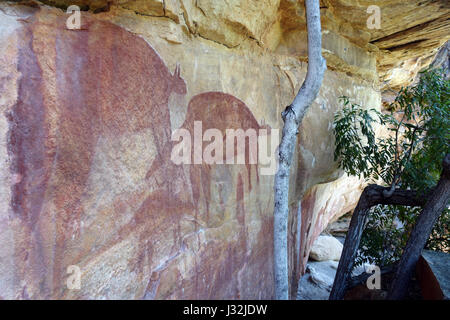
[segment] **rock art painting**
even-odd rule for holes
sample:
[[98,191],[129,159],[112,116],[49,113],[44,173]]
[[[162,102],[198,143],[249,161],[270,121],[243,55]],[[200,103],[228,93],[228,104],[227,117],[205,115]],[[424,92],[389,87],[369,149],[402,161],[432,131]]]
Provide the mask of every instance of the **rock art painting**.
[[[169,98],[172,93],[186,95],[188,87],[182,77],[183,66],[177,66],[172,73],[156,51],[142,38],[111,23],[99,21],[86,14],[82,30],[74,31],[64,28],[65,18],[45,19],[34,16],[21,28],[17,67],[20,74],[17,103],[8,114],[10,168],[15,180],[12,189],[11,207],[19,225],[16,230],[18,240],[14,253],[16,298],[191,298],[254,298],[249,288],[257,291],[261,298],[271,297],[271,230],[270,207],[261,206],[259,184],[260,180],[257,165],[176,165],[169,159],[172,149]],[[207,92],[193,96],[188,105],[186,118],[182,127],[193,133],[193,121],[202,121],[203,129],[216,128],[225,134],[226,129],[262,129],[248,107],[235,96],[219,92]],[[68,265],[78,265],[82,271],[82,288],[77,292],[68,290],[65,285]]]

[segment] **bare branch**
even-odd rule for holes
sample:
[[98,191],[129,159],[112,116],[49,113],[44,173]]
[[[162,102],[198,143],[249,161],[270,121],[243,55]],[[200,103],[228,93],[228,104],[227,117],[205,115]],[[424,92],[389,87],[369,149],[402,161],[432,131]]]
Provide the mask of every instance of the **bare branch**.
[[388,295],[388,299],[392,300],[403,299],[406,294],[410,280],[414,272],[415,266],[436,222],[443,211],[448,205],[450,198],[450,154],[447,154],[443,162],[443,171],[437,186],[431,194],[419,217],[409,238],[399,263],[399,265]]
[[426,197],[419,196],[417,192],[410,190],[395,190],[388,198],[383,195],[391,188],[372,184],[365,188],[360,198],[352,216],[348,232],[345,241],[343,250],[336,274],[332,290],[330,294],[330,300],[339,300],[343,298],[354,263],[355,258],[360,242],[365,222],[370,208],[378,204],[389,205],[420,206],[424,206]]

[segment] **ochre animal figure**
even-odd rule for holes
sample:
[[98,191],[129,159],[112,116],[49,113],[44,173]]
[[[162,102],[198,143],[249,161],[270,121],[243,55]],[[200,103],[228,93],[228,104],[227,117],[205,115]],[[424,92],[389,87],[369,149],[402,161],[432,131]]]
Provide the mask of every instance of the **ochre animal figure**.
[[[212,165],[204,163],[200,164],[194,164],[194,148],[191,146],[191,158],[192,164],[188,165],[190,174],[189,178],[183,178],[182,165],[175,165],[170,159],[173,142],[168,142],[162,153],[161,162],[155,161],[148,173],[147,177],[169,173],[170,178],[170,184],[164,186],[165,192],[160,191],[151,196],[151,200],[146,202],[146,213],[152,207],[156,206],[166,212],[171,208],[176,209],[185,208],[194,208],[197,215],[200,201],[204,201],[205,215],[205,221],[209,220],[209,204],[211,200],[210,187],[212,182],[211,171]],[[258,134],[260,129],[268,129],[270,133],[270,127],[260,126],[250,110],[242,101],[231,95],[219,92],[206,92],[193,97],[189,103],[185,120],[181,128],[189,130],[192,140],[194,136],[194,122],[199,121],[202,125],[202,136],[207,129],[219,129],[223,138],[223,144],[224,166],[226,162],[226,129],[241,129],[245,131],[252,129]],[[252,170],[256,175],[257,182],[259,182],[258,165],[249,163],[249,154],[250,148],[248,138],[245,142],[245,165],[247,173],[248,189],[252,190]],[[238,155],[237,141],[234,139],[234,156]],[[203,149],[211,142],[203,142]],[[176,189],[181,189],[185,192],[172,192]]]
[[[34,264],[42,264],[40,268],[49,268],[44,261],[48,258],[54,261],[53,273],[47,271],[55,286],[60,287],[64,270],[63,256],[68,236],[76,236],[73,230],[84,210],[80,205],[87,182],[96,146],[100,138],[110,142],[124,134],[132,134],[144,130],[151,130],[158,157],[164,155],[164,148],[170,147],[171,130],[168,103],[171,93],[186,94],[186,85],[180,74],[180,66],[171,74],[163,61],[145,40],[111,23],[98,21],[86,13],[82,21],[84,30],[74,31],[64,29],[66,17],[62,16],[57,22],[41,22],[35,16],[22,30],[18,67],[21,74],[17,103],[9,115],[10,127],[9,151],[12,157],[11,169],[17,181],[13,188],[12,203],[15,212],[30,228],[30,242],[40,243],[47,241],[42,239],[54,232],[56,246],[53,253],[43,253],[49,249],[38,248],[32,243],[28,245],[35,250]],[[53,220],[54,230],[50,232],[41,229],[40,219],[49,219],[49,214],[55,214]],[[51,212],[43,212],[43,202],[48,193],[53,201]]]
[[[28,299],[27,292],[40,292],[40,298],[60,297],[67,293],[63,287],[67,267],[74,261],[86,260],[92,249],[97,257],[123,237],[139,230],[140,244],[145,247],[138,250],[144,255],[154,246],[149,239],[158,240],[167,235],[166,228],[175,226],[173,246],[175,252],[181,244],[180,214],[195,214],[195,220],[209,221],[209,205],[211,201],[212,165],[192,165],[187,169],[181,165],[175,165],[170,159],[172,149],[169,99],[172,94],[186,95],[186,87],[178,65],[172,74],[160,57],[145,40],[111,23],[99,21],[87,14],[82,18],[83,30],[66,30],[64,15],[57,20],[46,18],[41,21],[36,16],[23,26],[18,57],[18,70],[22,75],[18,84],[18,101],[9,114],[9,151],[12,160],[11,167],[15,183],[12,189],[12,205],[15,215],[27,229],[21,245],[23,249],[16,262],[18,279],[35,279],[25,282],[35,287],[23,290],[22,297]],[[137,199],[142,202],[130,221],[119,230],[118,235],[91,233],[99,237],[110,237],[96,249],[85,245],[95,242],[84,234],[78,239],[81,219],[89,214],[82,205],[99,142],[115,141],[122,136],[142,132],[151,132],[157,156],[148,165],[148,173],[141,178],[154,188],[150,194]],[[193,97],[189,103],[183,127],[193,133],[193,121],[202,121],[203,132],[210,128],[218,128],[226,139],[226,129],[261,129],[252,113],[242,101],[230,95],[218,92],[207,92]],[[239,222],[245,226],[244,193],[252,188],[252,174],[258,174],[257,165],[241,165],[236,188],[237,212]],[[201,201],[206,211],[202,217],[197,217]],[[233,270],[230,266],[223,277],[228,282]],[[151,263],[140,258],[137,269]],[[207,292],[207,287],[195,292]],[[196,287],[201,286],[201,281],[196,281]],[[244,249],[245,245],[235,244]]]

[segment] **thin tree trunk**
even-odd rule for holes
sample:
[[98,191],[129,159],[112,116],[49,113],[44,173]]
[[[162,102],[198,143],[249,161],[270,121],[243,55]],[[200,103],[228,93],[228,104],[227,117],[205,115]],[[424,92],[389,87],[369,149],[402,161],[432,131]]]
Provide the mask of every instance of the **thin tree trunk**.
[[360,242],[367,215],[372,206],[380,204],[386,204],[412,206],[424,206],[424,197],[418,198],[416,191],[404,190],[395,190],[391,192],[389,197],[384,196],[390,188],[374,185],[369,185],[364,190],[353,213],[348,231],[346,237],[342,253],[329,299],[332,300],[339,300],[343,298],[353,267],[355,258]]
[[416,264],[437,220],[449,203],[450,195],[450,154],[448,154],[443,161],[443,171],[437,186],[432,193],[423,209],[409,238],[399,263],[388,297],[389,300],[396,300],[403,299],[407,292],[410,280],[414,272]]
[[326,67],[326,62],[321,53],[322,45],[322,41],[319,0],[305,0],[308,38],[308,68],[306,78],[292,104],[286,108],[282,115],[284,122],[281,141],[279,147],[279,167],[275,177],[274,222],[274,262],[275,284],[275,298],[279,300],[289,300],[288,265],[287,234],[289,209],[288,199],[289,193],[289,182],[290,170],[297,137],[298,129],[306,111],[316,98],[320,89]]

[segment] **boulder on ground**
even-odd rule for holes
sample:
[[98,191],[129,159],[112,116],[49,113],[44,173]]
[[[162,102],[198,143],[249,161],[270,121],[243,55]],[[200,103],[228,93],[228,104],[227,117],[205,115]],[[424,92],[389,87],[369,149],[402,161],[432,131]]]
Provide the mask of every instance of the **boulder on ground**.
[[328,300],[332,287],[338,264],[338,262],[334,261],[325,261],[321,262],[308,262],[305,273],[300,280],[298,289],[297,298],[299,300]]
[[310,258],[316,261],[334,260],[337,261],[339,260],[343,249],[343,246],[341,242],[332,236],[320,235],[316,240],[313,245],[310,252]]

